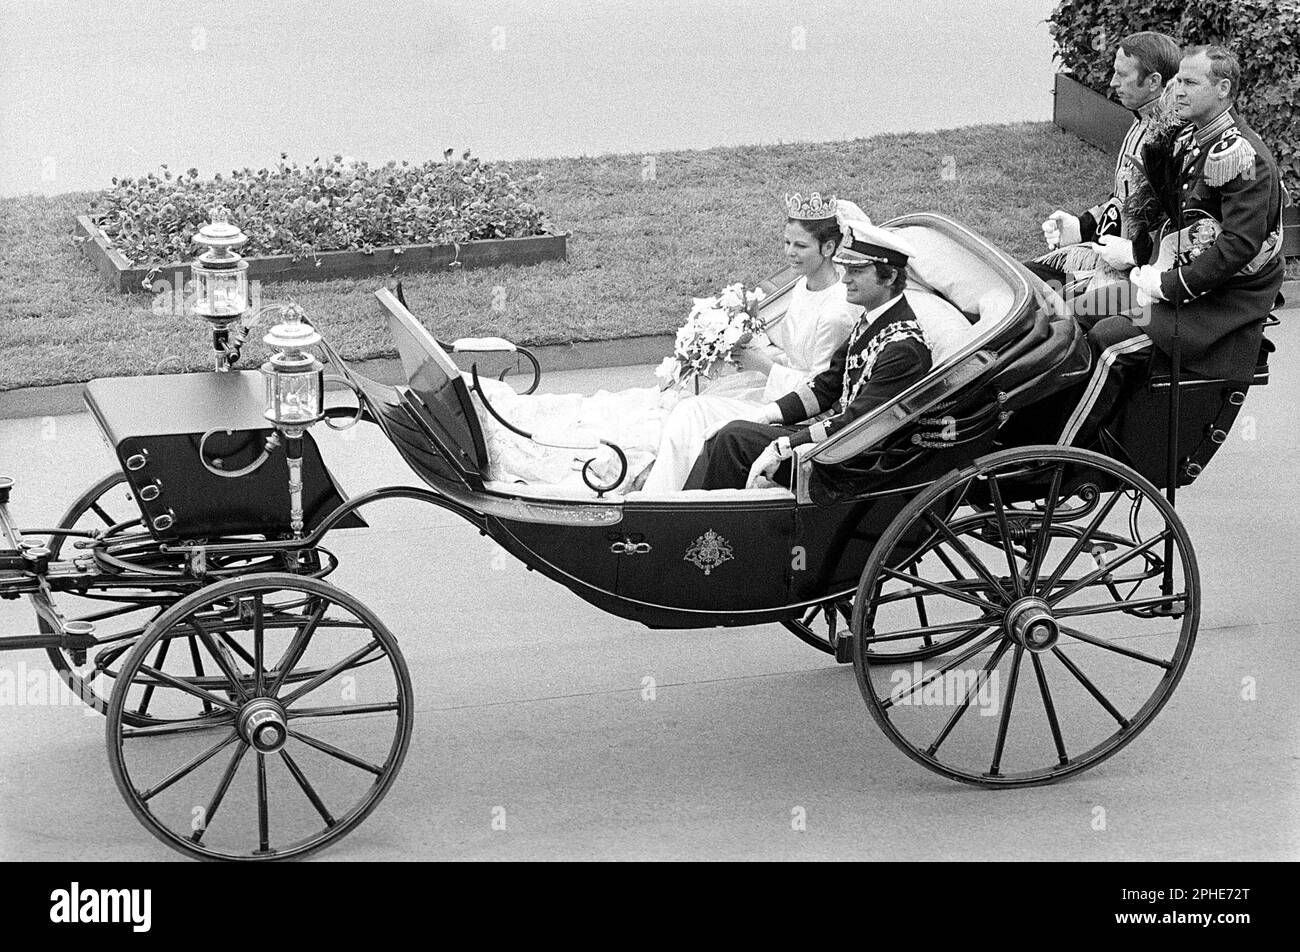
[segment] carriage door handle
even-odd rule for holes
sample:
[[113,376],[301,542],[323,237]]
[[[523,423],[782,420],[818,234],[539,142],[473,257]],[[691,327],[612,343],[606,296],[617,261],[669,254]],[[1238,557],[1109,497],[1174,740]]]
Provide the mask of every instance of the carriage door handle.
[[626,537],[622,540],[613,542],[610,547],[611,553],[632,555],[649,553],[652,547],[648,542],[638,541],[642,538],[639,534],[634,537]]

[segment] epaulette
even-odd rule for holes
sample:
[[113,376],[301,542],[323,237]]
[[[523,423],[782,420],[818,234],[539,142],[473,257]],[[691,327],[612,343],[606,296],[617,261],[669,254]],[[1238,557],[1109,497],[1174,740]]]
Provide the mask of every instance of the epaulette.
[[1244,180],[1249,181],[1255,179],[1255,162],[1257,153],[1247,139],[1234,127],[1226,132],[1224,136],[1209,149],[1204,166],[1204,176],[1207,183],[1214,187],[1219,187],[1241,175]]

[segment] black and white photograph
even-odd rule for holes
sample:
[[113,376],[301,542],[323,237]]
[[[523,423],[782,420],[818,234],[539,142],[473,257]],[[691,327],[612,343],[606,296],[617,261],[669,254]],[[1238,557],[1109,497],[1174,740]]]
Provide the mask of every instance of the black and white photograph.
[[1112,928],[1203,927],[1229,942],[1251,924],[1248,865],[1300,860],[1300,514],[1295,409],[1300,403],[1300,5],[1296,0],[71,0],[0,0],[0,860],[62,869],[26,915],[48,923],[150,931],[149,895],[115,896],[98,863],[693,862],[1108,863],[1088,914]]

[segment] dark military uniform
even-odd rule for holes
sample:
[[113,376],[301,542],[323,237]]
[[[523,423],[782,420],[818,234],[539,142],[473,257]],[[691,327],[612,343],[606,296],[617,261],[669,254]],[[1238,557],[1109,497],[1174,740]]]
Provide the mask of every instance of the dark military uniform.
[[1082,402],[1067,423],[1060,442],[1086,445],[1109,414],[1131,368],[1145,366],[1151,346],[1168,355],[1172,348],[1177,300],[1181,362],[1192,373],[1235,380],[1249,380],[1257,360],[1264,320],[1275,303],[1283,278],[1281,207],[1284,194],[1275,160],[1258,136],[1229,109],[1201,129],[1189,126],[1174,140],[1172,162],[1147,152],[1144,165],[1167,217],[1158,234],[1135,238],[1134,254],[1161,269],[1161,292],[1167,300],[1152,303],[1148,313],[1133,317],[1106,317],[1089,332],[1100,357]]
[[[729,423],[707,441],[683,488],[688,489],[744,488],[751,467],[767,446],[782,436],[788,436],[792,447],[823,441],[863,415],[874,410],[922,378],[931,368],[931,354],[919,325],[906,299],[900,295],[867,325],[865,314],[846,342],[836,352],[828,369],[777,400],[785,426],[739,421]],[[788,486],[791,480],[789,459],[776,470],[776,481]],[[831,410],[834,414],[820,421],[794,426]]]

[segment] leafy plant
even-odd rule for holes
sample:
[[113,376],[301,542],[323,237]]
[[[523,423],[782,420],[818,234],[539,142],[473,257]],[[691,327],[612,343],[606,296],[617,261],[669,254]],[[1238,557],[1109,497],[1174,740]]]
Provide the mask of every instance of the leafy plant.
[[284,153],[274,169],[244,169],[202,180],[194,167],[176,175],[167,167],[139,178],[113,179],[113,186],[91,201],[91,217],[122,254],[138,265],[164,265],[194,256],[193,238],[219,206],[250,239],[240,252],[251,255],[287,254],[299,258],[334,250],[373,251],[376,247],[413,244],[441,244],[543,234],[551,229],[544,213],[531,201],[534,179],[517,179],[466,152],[458,159],[448,149],[442,160],[414,164],[392,161],[380,166],[344,160],[341,155],[300,166]]
[[1287,0],[1060,0],[1049,21],[1061,66],[1084,83],[1101,92],[1106,90],[1116,45],[1127,34],[1147,29],[1170,34],[1184,46],[1211,43],[1225,45],[1238,55],[1243,73],[1237,107],[1274,153],[1287,188],[1300,195],[1300,1]]

